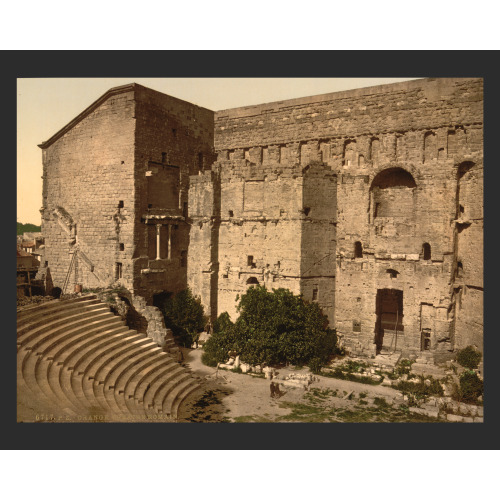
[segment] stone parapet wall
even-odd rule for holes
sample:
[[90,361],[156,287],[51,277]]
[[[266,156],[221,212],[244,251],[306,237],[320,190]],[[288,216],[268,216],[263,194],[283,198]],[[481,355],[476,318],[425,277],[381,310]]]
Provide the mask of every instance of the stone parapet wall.
[[482,79],[440,78],[436,79],[425,79],[335,93],[219,111],[215,115],[215,147],[217,151],[241,149],[339,137],[352,137],[360,135],[389,134],[401,131],[424,131],[441,127],[482,124],[483,98]]

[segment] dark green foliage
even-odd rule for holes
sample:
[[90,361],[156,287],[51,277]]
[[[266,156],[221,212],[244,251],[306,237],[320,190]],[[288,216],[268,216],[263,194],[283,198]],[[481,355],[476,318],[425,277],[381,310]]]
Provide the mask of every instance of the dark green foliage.
[[166,327],[171,329],[175,337],[177,342],[186,347],[190,347],[204,328],[204,313],[200,298],[194,296],[188,288],[172,296],[165,296],[155,302],[155,304],[163,313]]
[[41,232],[41,227],[30,223],[22,224],[24,223],[17,222],[17,235],[22,235],[26,232]]
[[401,381],[394,387],[401,391],[405,395],[406,395],[413,401],[423,400],[424,401],[430,396],[442,396],[444,393],[443,389],[439,380],[429,377],[430,385],[425,384],[425,376],[419,376],[419,381],[415,383],[407,381]]
[[240,315],[233,325],[228,316],[221,315],[214,324],[214,333],[204,346],[205,351],[211,357],[207,359],[225,362],[229,349],[239,353],[242,361],[255,365],[266,363],[271,364],[289,363],[296,365],[310,364],[317,373],[335,351],[337,340],[335,332],[327,327],[327,320],[316,303],[311,304],[304,302],[301,296],[297,296],[288,290],[278,289],[271,292],[262,287],[252,287],[241,297],[238,308]]
[[233,326],[234,326],[232,322],[228,313],[224,312],[219,315],[219,317],[214,321],[213,326],[213,332],[218,333],[230,331]]
[[228,352],[234,348],[235,342],[235,338],[234,325],[231,321],[227,312],[224,312],[214,321],[212,334],[203,346],[204,352],[202,355],[202,361],[205,365],[215,367],[219,363],[224,363],[228,357]]
[[470,370],[476,369],[481,361],[482,356],[481,352],[477,351],[473,346],[468,346],[458,352],[456,357],[456,361],[462,366]]
[[385,398],[377,397],[375,397],[374,400],[374,404],[380,407],[386,408],[390,408],[391,406],[392,405],[388,404]]
[[461,375],[460,380],[460,384],[458,396],[458,400],[468,403],[477,403],[478,398],[483,395],[483,382],[474,371],[466,371]]
[[346,360],[348,361],[345,361],[341,368],[344,372],[345,371],[349,373],[354,373],[362,371],[361,369],[366,368],[369,366],[368,364],[360,361]]
[[206,365],[206,366],[215,367],[217,366],[217,362],[214,357],[211,356],[210,353],[206,352],[203,352],[201,358],[202,363]]
[[308,365],[311,372],[315,374],[320,374],[321,370],[324,365],[324,363],[321,358],[315,357],[310,360]]
[[405,359],[401,359],[394,370],[395,375],[399,377],[405,374],[407,375],[410,374],[412,364],[416,361],[413,360]]

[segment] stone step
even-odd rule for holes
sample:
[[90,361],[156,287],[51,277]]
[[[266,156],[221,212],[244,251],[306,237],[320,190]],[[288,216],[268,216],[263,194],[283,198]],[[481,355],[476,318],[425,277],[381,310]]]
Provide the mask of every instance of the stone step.
[[27,325],[35,325],[42,321],[46,321],[47,318],[58,317],[62,314],[68,314],[73,311],[87,309],[97,305],[104,306],[104,304],[95,298],[84,301],[71,301],[57,302],[53,307],[40,310],[41,309],[35,308],[26,313],[18,312],[17,319],[18,332]]
[[140,381],[133,389],[133,393],[128,395],[129,399],[133,399],[143,405],[145,409],[151,408],[150,402],[152,401],[155,392],[165,381],[170,379],[182,371],[178,364],[174,362],[170,363],[165,363],[150,371],[146,376],[142,377]]
[[[163,413],[163,405],[165,400],[170,393],[174,392],[176,387],[186,380],[194,383],[193,377],[188,373],[184,371],[180,371],[176,376],[171,378],[163,383],[157,390],[154,395],[150,404],[158,413]],[[166,414],[171,415],[171,405],[170,405]]]
[[168,392],[166,396],[163,400],[161,404],[161,412],[165,415],[169,416],[172,418],[177,418],[174,414],[173,406],[176,399],[179,398],[185,389],[191,386],[196,386],[197,384],[191,377],[187,376],[179,379],[179,383],[172,390]]
[[[162,413],[164,406],[175,419],[179,404],[199,387],[199,383],[180,365],[147,336],[128,329],[120,318],[104,309],[108,306],[87,302],[94,299],[90,295],[88,301],[80,300],[81,304],[65,304],[64,313],[55,304],[44,308],[43,315],[32,307],[29,318],[20,326],[21,333],[17,357],[19,408],[23,415],[32,420],[37,411],[47,412],[52,411],[70,421],[78,421],[81,415],[97,415],[109,421],[148,421]],[[30,331],[28,325],[35,326]]]
[[79,312],[69,317],[60,318],[56,320],[48,322],[35,328],[26,330],[19,335],[18,336],[17,343],[20,348],[30,344],[35,341],[39,342],[45,334],[54,335],[62,331],[66,331],[71,328],[87,324],[91,321],[95,321],[104,318],[115,318],[115,320],[121,321],[119,318],[103,308],[99,312],[93,311],[89,311]]
[[28,317],[33,314],[37,314],[42,313],[48,310],[57,309],[63,307],[70,306],[76,303],[81,303],[97,299],[97,295],[91,294],[89,295],[84,295],[70,299],[55,299],[51,301],[45,303],[29,305],[23,306],[17,309],[17,315],[18,319]]
[[[177,396],[171,406],[170,414],[172,418],[176,421],[178,420],[178,416],[181,405],[197,395],[201,396],[203,392],[199,384],[194,382],[187,385]],[[161,410],[165,413],[169,411],[166,408]]]

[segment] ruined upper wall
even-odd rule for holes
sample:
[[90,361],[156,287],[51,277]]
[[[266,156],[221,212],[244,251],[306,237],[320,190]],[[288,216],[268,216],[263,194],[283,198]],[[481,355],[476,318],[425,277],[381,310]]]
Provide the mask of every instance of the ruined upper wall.
[[421,130],[483,122],[483,79],[439,78],[435,79],[424,79],[289,100],[219,111],[215,115],[215,150],[232,149],[342,136],[346,137],[403,130]]

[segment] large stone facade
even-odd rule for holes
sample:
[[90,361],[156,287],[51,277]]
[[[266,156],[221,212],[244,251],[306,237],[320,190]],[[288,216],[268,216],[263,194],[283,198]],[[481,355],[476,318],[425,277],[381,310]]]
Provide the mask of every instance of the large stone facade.
[[[47,235],[45,258],[55,285],[62,287],[66,282],[82,284],[89,288],[119,284],[150,301],[154,294],[166,291],[176,292],[186,288],[186,273],[189,227],[186,221],[188,196],[189,176],[201,169],[209,167],[213,160],[213,112],[132,83],[110,90],[49,140],[40,145],[43,151],[43,180],[42,232]],[[69,264],[76,250],[76,267]]]
[[87,284],[118,278],[127,288],[151,302],[155,293],[179,291],[188,284],[213,318],[225,310],[236,318],[236,297],[258,283],[269,289],[283,287],[318,302],[350,352],[368,355],[382,350],[449,351],[472,344],[482,349],[483,317],[483,189],[483,88],[481,79],[425,79],[221,111],[214,113],[137,85],[113,89],[42,146],[44,159],[43,229],[48,263],[55,283],[63,282],[69,266],[71,247],[77,245],[93,266],[77,267],[78,281]]

